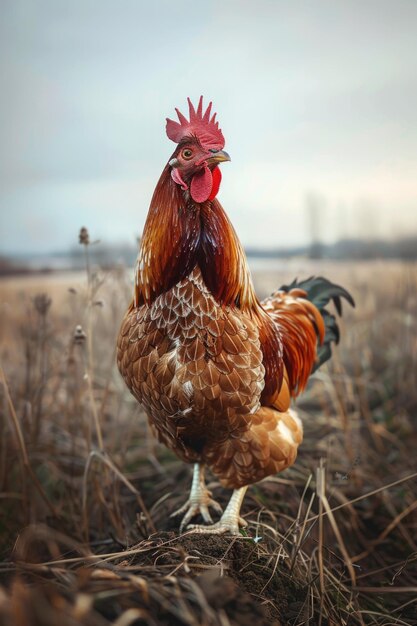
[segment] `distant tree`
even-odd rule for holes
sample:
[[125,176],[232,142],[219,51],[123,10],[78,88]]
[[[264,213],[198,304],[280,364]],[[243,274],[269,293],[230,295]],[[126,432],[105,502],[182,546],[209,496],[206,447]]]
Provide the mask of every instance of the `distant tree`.
[[313,193],[309,193],[306,197],[306,213],[309,236],[310,241],[309,256],[312,259],[319,259],[323,257],[323,245],[321,239],[323,210],[324,206],[324,199],[319,194]]

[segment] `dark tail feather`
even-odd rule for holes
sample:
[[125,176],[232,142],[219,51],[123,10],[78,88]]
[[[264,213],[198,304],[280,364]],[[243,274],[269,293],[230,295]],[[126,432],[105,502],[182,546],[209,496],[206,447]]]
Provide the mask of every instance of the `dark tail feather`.
[[328,280],[322,277],[311,277],[307,279],[299,282],[295,279],[290,285],[284,285],[280,289],[288,293],[291,289],[303,289],[307,294],[307,299],[315,305],[319,310],[323,318],[325,326],[325,335],[323,343],[317,347],[317,360],[312,371],[315,371],[331,357],[331,345],[333,341],[337,345],[341,336],[335,315],[324,309],[332,300],[339,316],[342,316],[342,297],[355,308],[355,303],[350,293],[340,286],[332,283]]

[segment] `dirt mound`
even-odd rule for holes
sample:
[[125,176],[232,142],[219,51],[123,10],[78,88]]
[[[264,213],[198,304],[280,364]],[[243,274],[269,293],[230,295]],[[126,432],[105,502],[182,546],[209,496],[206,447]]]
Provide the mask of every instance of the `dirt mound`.
[[173,533],[164,533],[157,536],[149,556],[150,560],[162,568],[174,568],[178,576],[191,575],[203,591],[209,605],[216,611],[224,611],[233,623],[247,625],[252,624],[255,616],[259,624],[278,624],[297,606],[303,595],[296,583],[282,567],[278,569],[267,549],[249,537],[240,537],[236,538],[190,533],[178,537]]

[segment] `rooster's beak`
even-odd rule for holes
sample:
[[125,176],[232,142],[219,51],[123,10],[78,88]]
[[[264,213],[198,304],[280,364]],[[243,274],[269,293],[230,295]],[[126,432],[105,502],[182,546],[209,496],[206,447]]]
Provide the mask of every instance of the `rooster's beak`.
[[231,161],[229,154],[225,151],[219,150],[221,151],[213,152],[212,155],[206,161],[210,164],[216,164],[227,161]]

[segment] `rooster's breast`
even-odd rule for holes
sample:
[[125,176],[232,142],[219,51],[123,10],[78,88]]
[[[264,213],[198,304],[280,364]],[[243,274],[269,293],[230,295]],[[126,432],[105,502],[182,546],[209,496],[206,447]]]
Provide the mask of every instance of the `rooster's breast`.
[[200,272],[197,268],[192,274],[156,299],[151,306],[143,305],[128,311],[122,324],[118,342],[118,366],[130,390],[144,407],[161,440],[187,460],[197,460],[206,444],[222,440],[245,428],[252,415],[259,407],[260,395],[264,385],[264,370],[257,326],[250,318],[239,310],[220,306],[205,286]]

